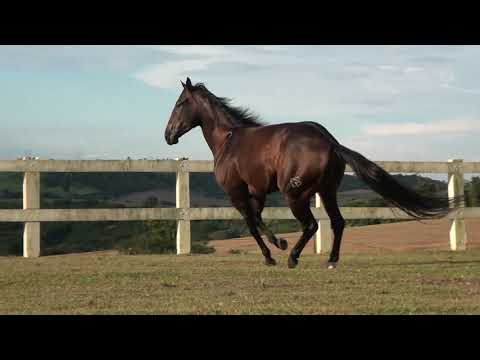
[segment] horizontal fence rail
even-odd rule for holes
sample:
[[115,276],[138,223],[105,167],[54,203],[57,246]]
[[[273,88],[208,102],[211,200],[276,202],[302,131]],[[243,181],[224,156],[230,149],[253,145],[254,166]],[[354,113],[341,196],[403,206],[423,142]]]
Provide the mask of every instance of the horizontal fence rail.
[[[214,168],[213,161],[205,160],[0,160],[0,172],[177,172],[181,165],[190,172],[213,172]],[[450,172],[455,166],[453,162],[390,161],[379,161],[375,163],[380,166],[385,170],[389,172],[408,173],[430,173],[445,174]],[[480,173],[480,162],[462,162],[463,173]],[[346,172],[352,172],[351,166],[347,165]]]
[[[109,209],[10,209],[0,210],[0,222],[84,222],[107,221],[131,221],[154,220],[188,220],[192,221],[205,220],[243,220],[241,215],[235,208],[219,207],[217,208],[191,208],[185,211],[173,208],[131,208]],[[374,207],[341,207],[343,217],[347,220],[362,219],[392,219],[406,220],[414,218],[396,208]],[[291,220],[295,219],[289,208],[277,207],[265,207],[261,217],[270,220],[278,219]],[[480,218],[480,208],[457,209],[446,217],[450,219],[460,218],[465,219]],[[317,220],[329,220],[328,216],[322,208],[313,208],[312,212]]]
[[[189,254],[191,246],[190,221],[203,220],[242,220],[240,213],[234,208],[229,207],[201,208],[190,208],[189,172],[212,172],[214,168],[213,161],[201,160],[76,160],[0,160],[0,172],[24,172],[23,193],[23,209],[0,209],[0,222],[25,222],[23,243],[24,257],[40,257],[40,223],[45,222],[131,221],[154,220],[177,220],[177,254]],[[40,209],[40,176],[41,172],[173,172],[177,173],[176,190],[176,208],[76,209]],[[382,161],[375,162],[389,173],[425,173],[448,174],[448,196],[453,197],[464,194],[464,173],[480,173],[480,162],[464,162],[460,160],[450,160],[446,162]],[[480,218],[480,208],[459,208],[448,216],[451,222],[450,233],[450,249],[455,250],[465,250],[467,241],[464,218]],[[344,219],[412,219],[409,215],[396,208],[382,207],[342,207],[341,211]],[[314,249],[316,253],[324,253],[330,251],[332,243],[332,235],[329,219],[321,203],[320,198],[316,195],[315,207],[311,211],[319,223],[319,230],[316,236]],[[261,215],[266,219],[295,219],[289,208],[283,207],[266,207]],[[347,166],[346,172],[352,172],[351,168]]]

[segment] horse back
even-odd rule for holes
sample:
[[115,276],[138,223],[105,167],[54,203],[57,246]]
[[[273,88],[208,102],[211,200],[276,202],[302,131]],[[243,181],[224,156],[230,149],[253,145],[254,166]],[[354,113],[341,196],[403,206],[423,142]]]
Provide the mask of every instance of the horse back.
[[320,181],[328,163],[332,142],[336,141],[331,134],[318,124],[310,122],[278,124],[258,127],[240,128],[234,129],[230,140],[224,152],[222,164],[216,172],[217,180],[228,193],[230,187],[238,186],[242,183],[248,184],[249,193],[267,193],[279,190],[283,192],[293,180],[297,179],[304,184],[314,181]]

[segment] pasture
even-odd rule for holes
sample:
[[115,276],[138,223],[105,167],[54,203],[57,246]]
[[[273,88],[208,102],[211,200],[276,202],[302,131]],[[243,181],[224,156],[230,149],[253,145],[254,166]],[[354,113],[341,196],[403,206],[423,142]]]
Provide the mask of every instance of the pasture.
[[173,255],[120,255],[114,252],[52,256],[29,259],[14,257],[0,257],[0,314],[480,314],[480,249],[476,248],[461,252],[417,249],[412,251],[393,252],[382,250],[344,254],[336,271],[325,269],[326,256],[306,253],[301,257],[299,268],[287,269],[287,257],[285,253],[275,255],[278,265],[274,267],[263,266],[261,255],[249,253],[171,256]]
[[[26,223],[24,234],[24,257],[0,257],[0,314],[480,314],[480,253],[478,232],[480,207],[465,208],[451,214],[448,218],[424,226],[412,221],[347,229],[339,267],[335,270],[326,270],[327,251],[331,244],[330,224],[317,196],[313,212],[322,230],[308,245],[301,257],[299,268],[287,269],[287,252],[271,251],[279,264],[275,267],[266,267],[253,239],[212,241],[218,253],[206,255],[191,255],[191,221],[210,220],[239,220],[242,216],[233,208],[190,208],[189,172],[212,172],[212,161],[169,160],[147,161],[99,161],[21,160],[15,161],[0,161],[0,171],[24,172],[24,209],[0,209],[0,221]],[[58,172],[176,172],[176,208],[65,209],[40,209],[40,172]],[[140,221],[157,220],[177,220],[176,255],[120,255],[113,252],[40,257],[40,226],[41,222],[104,221]],[[397,172],[428,172],[449,174],[449,196],[463,193],[463,172],[480,173],[480,163],[463,163],[457,162],[382,162],[386,170]],[[342,207],[345,219],[410,219],[388,207]],[[287,208],[265,208],[264,219],[292,219],[292,212]],[[286,236],[291,248],[300,234]],[[467,247],[467,251],[449,251]]]

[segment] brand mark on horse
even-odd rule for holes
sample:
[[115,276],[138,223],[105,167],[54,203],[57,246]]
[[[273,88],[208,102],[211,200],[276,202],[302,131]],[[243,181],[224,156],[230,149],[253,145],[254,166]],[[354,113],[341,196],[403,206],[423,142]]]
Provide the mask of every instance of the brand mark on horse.
[[298,176],[294,176],[296,177],[291,178],[289,182],[292,188],[297,188],[301,186],[302,184],[301,178]]

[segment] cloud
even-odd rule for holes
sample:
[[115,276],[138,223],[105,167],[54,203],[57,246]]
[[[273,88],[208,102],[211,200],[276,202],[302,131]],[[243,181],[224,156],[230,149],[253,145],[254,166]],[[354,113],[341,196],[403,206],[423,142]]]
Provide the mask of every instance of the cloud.
[[379,65],[378,68],[379,70],[386,71],[398,71],[399,69],[399,67],[398,66],[388,65]]
[[406,74],[410,73],[414,73],[424,71],[424,68],[420,67],[417,67],[409,66],[407,67],[403,70]]
[[470,89],[462,87],[452,85],[448,83],[447,83],[440,85],[444,88],[445,88],[458,91],[465,93],[479,95],[480,93],[480,89]]
[[[368,113],[371,118],[383,120],[394,115],[408,118],[412,111],[429,111],[434,108],[448,117],[460,117],[466,115],[461,111],[463,104],[447,100],[453,90],[452,85],[458,85],[455,69],[445,64],[431,64],[409,61],[414,56],[436,55],[448,49],[425,49],[402,47],[401,52],[393,57],[384,51],[384,47],[357,47],[353,50],[347,47],[317,46],[280,46],[258,45],[229,46],[219,45],[189,46],[185,45],[149,46],[160,55],[158,62],[142,68],[133,76],[149,86],[172,90],[180,89],[179,81],[189,76],[193,82],[201,81],[206,83],[210,90],[217,95],[234,98],[237,105],[250,107],[270,122],[285,121],[317,120],[323,123],[334,123],[338,128],[351,121],[358,122],[358,114]],[[364,123],[364,119],[353,127],[357,132]]]
[[369,124],[363,127],[362,132],[364,135],[377,136],[388,136],[411,135],[439,134],[446,133],[468,133],[480,131],[480,120],[449,120],[445,121],[442,121],[426,123],[413,122],[399,123],[395,123]]
[[[392,103],[393,97],[398,104],[399,97],[409,97],[413,94],[430,94],[436,89],[443,91],[442,86],[454,83],[455,75],[450,69],[439,66],[425,66],[421,63],[410,64],[407,59],[382,56],[382,46],[372,49],[379,53],[377,58],[366,56],[372,51],[371,47],[357,47],[358,55],[354,62],[345,48],[328,46],[282,46],[260,45],[227,46],[221,45],[169,45],[167,46],[149,46],[162,54],[169,54],[173,59],[148,66],[135,73],[134,77],[150,86],[167,89],[178,87],[178,82],[188,76],[198,78],[222,90],[226,88],[234,97],[252,98],[252,89],[256,89],[253,95],[263,97],[274,96],[278,103],[280,93],[287,96],[288,103],[293,99],[290,95],[293,91],[302,96],[301,111],[315,114],[319,112],[309,104],[319,104],[317,94],[321,94],[329,108],[333,109],[346,103]],[[254,100],[253,105],[258,106],[264,105]],[[290,89],[285,92],[280,89],[286,86]],[[412,50],[402,47],[409,55]],[[382,59],[394,60],[383,63]],[[231,84],[235,84],[233,95]],[[248,78],[249,86],[244,83]]]
[[148,85],[156,87],[164,88],[179,87],[179,80],[184,80],[192,72],[206,69],[215,60],[211,59],[196,59],[194,60],[187,60],[168,62],[151,66],[135,74],[134,77],[145,82]]
[[180,57],[180,59],[156,64],[147,67],[135,73],[134,77],[142,81],[151,86],[165,88],[177,87],[178,81],[197,72],[211,69],[212,65],[229,64],[239,64],[261,66],[269,66],[289,64],[299,64],[303,61],[290,53],[285,53],[286,47],[280,46],[269,46],[265,45],[228,47],[219,45],[195,45],[163,46],[149,46],[149,48]]
[[449,135],[440,134],[438,135],[426,135],[414,137],[397,136],[381,137],[362,136],[348,137],[338,139],[343,145],[362,154],[366,157],[374,161],[445,161],[449,159],[463,159],[466,161],[478,161],[480,154],[479,150],[472,146],[475,141],[472,136],[466,142],[464,137],[453,137]]
[[449,56],[444,56],[433,55],[429,56],[425,56],[417,57],[410,58],[410,61],[415,63],[430,64],[445,64],[452,63],[456,60],[455,59]]
[[218,45],[164,45],[160,46],[155,46],[150,48],[166,52],[178,55],[189,56],[222,56],[220,57],[227,56],[231,53],[231,50],[224,46]]
[[247,53],[253,54],[256,53],[279,53],[288,50],[288,46],[274,45],[243,45],[232,47],[234,46],[216,45],[162,45],[160,46],[150,46],[150,48],[164,52],[167,52],[173,54],[185,56],[195,56],[224,57],[241,56]]

